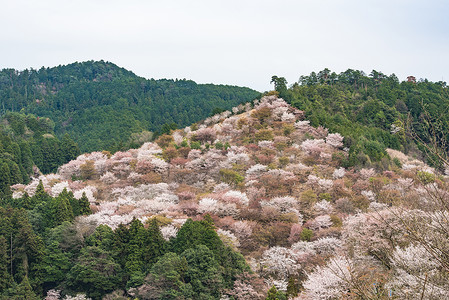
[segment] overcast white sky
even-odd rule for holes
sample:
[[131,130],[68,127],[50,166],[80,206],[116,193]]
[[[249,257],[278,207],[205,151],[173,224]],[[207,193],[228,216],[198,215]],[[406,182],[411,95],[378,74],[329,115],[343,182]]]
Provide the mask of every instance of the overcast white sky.
[[445,0],[278,0],[274,1],[258,0],[158,0],[75,0],[0,0],[0,68],[14,68],[18,69],[47,67],[87,60],[107,60],[147,78],[186,78],[202,83],[216,83],[246,86],[262,91],[271,89],[270,80],[272,75],[285,76],[290,84],[297,81],[300,75],[328,68],[339,73],[349,68],[362,70],[368,73],[373,69],[388,74],[394,73],[402,80],[409,75],[436,81],[444,80],[449,82],[449,1]]

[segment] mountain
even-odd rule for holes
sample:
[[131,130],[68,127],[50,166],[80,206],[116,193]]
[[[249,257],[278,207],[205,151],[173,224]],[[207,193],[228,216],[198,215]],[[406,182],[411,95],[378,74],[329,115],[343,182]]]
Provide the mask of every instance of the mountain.
[[[151,136],[147,131],[163,131],[167,128],[173,128],[175,122],[179,126],[186,126],[210,116],[213,111],[227,110],[236,105],[253,100],[260,94],[248,88],[208,84],[197,84],[191,80],[145,79],[134,74],[109,62],[99,61],[88,61],[58,67],[19,71],[12,69],[3,69],[0,73],[0,108],[4,113],[8,111],[22,112],[40,117],[47,117],[54,121],[56,135],[61,137],[66,133],[77,142],[82,152],[88,152],[108,149],[113,150],[138,146],[143,141],[149,140]],[[141,136],[137,134],[144,132]]]
[[349,69],[339,74],[332,72],[327,68],[317,73],[313,72],[307,76],[301,76],[299,81],[287,88],[285,79],[274,76],[273,80],[277,84],[276,89],[286,101],[295,107],[304,111],[313,126],[322,126],[327,128],[332,132],[338,132],[345,136],[345,145],[349,150],[349,155],[346,167],[374,163],[382,164],[382,160],[387,157],[386,148],[400,150],[411,155],[420,156],[422,152],[427,152],[425,144],[431,144],[436,146],[434,153],[427,153],[428,162],[442,170],[446,168],[440,159],[442,155],[447,158],[446,154],[449,150],[447,136],[449,129],[449,116],[446,112],[449,108],[449,95],[448,88],[445,82],[431,82],[424,79],[416,80],[415,76],[410,76],[404,81],[400,81],[395,74],[387,75],[374,70],[370,74],[366,74],[362,71]]
[[424,163],[397,150],[387,148],[381,164],[373,158],[349,167],[350,150],[345,148],[345,137],[322,126],[315,127],[305,118],[306,114],[273,94],[213,116],[195,124],[158,137],[155,141],[127,151],[86,153],[60,167],[58,173],[35,177],[30,184],[13,186],[13,196],[0,210],[0,285],[6,298],[22,297],[25,292],[51,296],[82,293],[93,299],[217,299],[417,299],[447,299],[449,294],[448,273],[448,208],[449,178]]

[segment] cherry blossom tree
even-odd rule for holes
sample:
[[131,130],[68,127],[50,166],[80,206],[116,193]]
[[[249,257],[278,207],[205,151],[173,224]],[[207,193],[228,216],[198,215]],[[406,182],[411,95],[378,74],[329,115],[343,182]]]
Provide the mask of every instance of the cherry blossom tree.
[[59,300],[61,296],[60,293],[62,292],[59,290],[51,289],[47,291],[47,296],[46,294],[45,300]]
[[326,144],[327,144],[335,148],[339,148],[343,146],[343,136],[342,136],[338,133],[332,133],[334,134],[329,134],[326,138]]
[[117,181],[118,180],[113,173],[108,171],[109,172],[104,173],[100,178],[101,181],[106,184],[110,185]]
[[301,265],[297,263],[290,249],[282,247],[276,246],[270,248],[264,252],[260,261],[262,268],[264,274],[268,274],[276,278],[281,279],[285,279],[292,275],[296,275],[301,268]]
[[323,139],[308,139],[304,141],[303,141],[301,145],[302,150],[308,154],[311,155],[315,156],[319,156],[325,149],[325,143]]
[[172,225],[168,225],[160,228],[161,233],[163,237],[166,241],[168,241],[172,238],[176,237],[178,230],[179,229]]
[[317,230],[330,227],[333,224],[331,219],[329,215],[324,215],[316,217],[312,222],[310,222],[309,228],[313,230]]
[[347,296],[347,292],[350,285],[347,283],[350,281],[351,275],[350,270],[352,266],[350,261],[343,257],[333,258],[325,267],[318,266],[315,271],[307,275],[307,279],[303,284],[305,290],[304,293],[307,299],[325,300],[332,299],[338,299]]

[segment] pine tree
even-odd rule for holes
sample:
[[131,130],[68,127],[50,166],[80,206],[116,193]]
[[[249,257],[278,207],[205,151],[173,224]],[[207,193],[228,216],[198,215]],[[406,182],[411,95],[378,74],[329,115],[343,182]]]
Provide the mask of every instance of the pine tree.
[[0,198],[7,199],[11,197],[11,192],[10,187],[11,183],[10,178],[10,171],[8,165],[5,163],[3,163],[0,168]]
[[278,291],[274,285],[273,285],[268,292],[266,297],[265,300],[286,300],[287,298],[285,294],[280,291]]
[[59,195],[55,200],[55,210],[54,215],[55,225],[57,225],[61,224],[65,221],[72,221],[74,217],[72,208],[68,199],[67,196],[62,195]]
[[71,139],[67,133],[63,136],[63,137],[60,142],[61,157],[62,163],[66,163],[77,158],[77,157],[80,153],[80,151],[77,144]]
[[297,296],[299,292],[298,286],[297,286],[295,278],[291,277],[290,277],[288,281],[287,289],[287,293],[286,293],[288,297],[293,298]]
[[50,198],[50,197],[46,192],[43,185],[42,180],[40,180],[35,192],[34,196],[32,197],[32,201],[33,205],[35,205],[43,202],[47,202]]
[[17,163],[13,161],[8,161],[8,165],[10,172],[10,181],[11,185],[14,184],[23,182],[22,172],[21,172],[19,167]]
[[32,289],[28,279],[28,276],[25,276],[22,281],[17,287],[12,298],[12,299],[23,300],[38,300],[39,298],[34,292]]
[[[129,231],[129,229],[123,224],[121,224],[115,229],[114,234],[112,248],[112,252],[115,260],[119,263],[122,268],[124,268],[129,252],[128,246],[130,238]],[[126,278],[122,281],[126,282]]]
[[8,271],[9,262],[8,249],[8,244],[4,236],[0,234],[0,291],[4,291],[5,290],[10,286],[11,282],[11,277],[9,272]]
[[145,264],[143,255],[144,251],[147,233],[142,223],[138,219],[134,218],[131,222],[129,232],[130,240],[128,246],[128,254],[127,259],[125,264],[125,268],[128,273],[130,277],[127,283],[127,288],[137,286],[142,284],[145,276],[144,269]]
[[21,151],[21,155],[22,155],[21,159],[22,161],[22,165],[26,173],[26,174],[30,175],[32,172],[33,163],[32,159],[32,155],[29,144],[26,142],[22,142],[20,145]]
[[147,232],[146,244],[144,252],[144,259],[147,264],[151,267],[157,260],[160,257],[165,253],[166,247],[166,242],[163,237],[158,226],[156,218],[152,218],[149,225]]
[[32,209],[33,205],[31,197],[30,198],[27,192],[25,192],[21,199],[21,207],[27,209],[27,210]]
[[90,208],[90,204],[88,199],[85,193],[86,192],[83,192],[82,197],[78,200],[79,202],[80,214],[83,215],[88,215],[92,213]]

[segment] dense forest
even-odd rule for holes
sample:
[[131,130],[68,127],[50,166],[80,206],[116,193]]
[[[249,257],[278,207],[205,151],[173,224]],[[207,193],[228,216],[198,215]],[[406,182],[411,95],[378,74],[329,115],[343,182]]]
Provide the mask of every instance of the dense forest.
[[[443,133],[449,128],[445,113],[449,98],[445,82],[435,83],[410,77],[405,81],[374,71],[370,74],[349,70],[338,75],[327,70],[305,76],[289,87],[283,77],[272,76],[275,90],[256,100],[244,103],[237,99],[232,108],[212,103],[203,107],[206,118],[181,129],[170,123],[182,124],[175,119],[164,119],[155,127],[132,127],[120,138],[108,140],[107,134],[96,152],[82,154],[68,132],[76,137],[79,130],[87,132],[96,116],[84,120],[82,129],[76,129],[75,117],[97,109],[105,114],[105,120],[85,137],[123,126],[109,112],[125,111],[124,115],[137,121],[140,97],[122,98],[102,106],[97,102],[108,89],[95,89],[96,85],[123,86],[116,93],[133,93],[134,88],[168,84],[174,88],[161,92],[159,99],[180,99],[183,84],[187,86],[183,99],[190,98],[189,90],[230,88],[198,85],[188,81],[146,80],[108,63],[87,62],[48,70],[71,68],[71,75],[58,77],[59,82],[48,80],[38,99],[27,103],[33,85],[25,84],[23,107],[12,101],[6,102],[1,124],[0,149],[0,299],[92,300],[165,299],[277,300],[336,299],[442,299],[449,297],[448,225],[449,179],[444,173],[447,161],[425,152],[433,148],[443,154],[447,151]],[[81,86],[92,95],[79,97],[81,110],[70,101],[62,105],[60,96],[68,90],[83,94]],[[86,66],[107,68],[109,72],[83,73]],[[144,130],[159,130],[154,138]],[[428,158],[432,166],[426,165],[420,158]],[[62,115],[72,117],[60,124]],[[31,71],[36,76],[45,70]]]
[[77,142],[82,152],[104,150],[117,150],[131,146],[139,146],[139,140],[150,141],[151,135],[136,136],[131,140],[131,135],[143,132],[163,132],[169,125],[186,126],[208,117],[213,111],[226,110],[241,103],[253,100],[260,94],[248,88],[208,84],[197,84],[190,80],[158,80],[141,78],[130,72],[111,63],[102,61],[87,61],[58,67],[19,71],[12,69],[3,69],[0,73],[0,108],[2,112],[21,112],[51,119],[55,124],[55,134],[60,138],[66,133]]
[[[54,124],[49,118],[41,118],[28,114],[7,112],[0,121],[0,171],[1,175],[0,186],[0,194],[4,196],[9,195],[9,186],[18,183],[29,183],[31,176],[37,175],[41,172],[46,173],[56,172],[58,167],[76,158],[80,153],[77,144],[66,134],[59,140],[53,133]],[[39,169],[32,169],[35,165]]]
[[[411,151],[418,155],[414,145],[417,140],[421,140],[425,145],[438,141],[440,147],[447,151],[447,141],[444,134],[449,131],[449,117],[447,113],[449,106],[449,93],[445,82],[432,82],[423,79],[417,80],[412,75],[402,82],[393,74],[388,76],[380,72],[373,70],[368,76],[362,71],[349,69],[339,74],[332,72],[327,68],[317,73],[313,72],[308,76],[301,76],[299,80],[288,88],[284,77],[273,76],[272,80],[281,96],[294,106],[305,111],[306,117],[313,126],[322,126],[327,128],[332,132],[338,132],[345,136],[345,146],[349,148],[349,157],[347,167],[366,163],[370,160],[380,162],[387,155],[384,148],[393,148],[407,153]],[[438,164],[434,157],[430,155],[431,164]],[[424,147],[418,143],[419,150],[425,151]],[[412,134],[417,135],[413,139]]]
[[[163,237],[159,228],[167,218],[152,218],[144,224],[135,217],[128,226],[121,224],[114,230],[105,225],[101,225],[87,232],[73,224],[75,217],[90,214],[89,202],[85,193],[77,200],[72,193],[64,189],[55,197],[48,195],[40,181],[33,196],[25,195],[0,208],[0,299],[40,299],[43,292],[51,296],[54,287],[63,288],[65,295],[82,291],[93,299],[100,299],[106,294],[116,290],[128,289],[130,294],[139,295],[158,295],[156,299],[217,299],[223,289],[231,288],[235,280],[250,270],[243,256],[224,244],[215,231],[212,219],[207,216],[201,221],[187,220],[175,238],[167,242]],[[119,293],[110,299],[124,299]],[[58,299],[60,292],[55,291],[57,297],[48,299]]]

